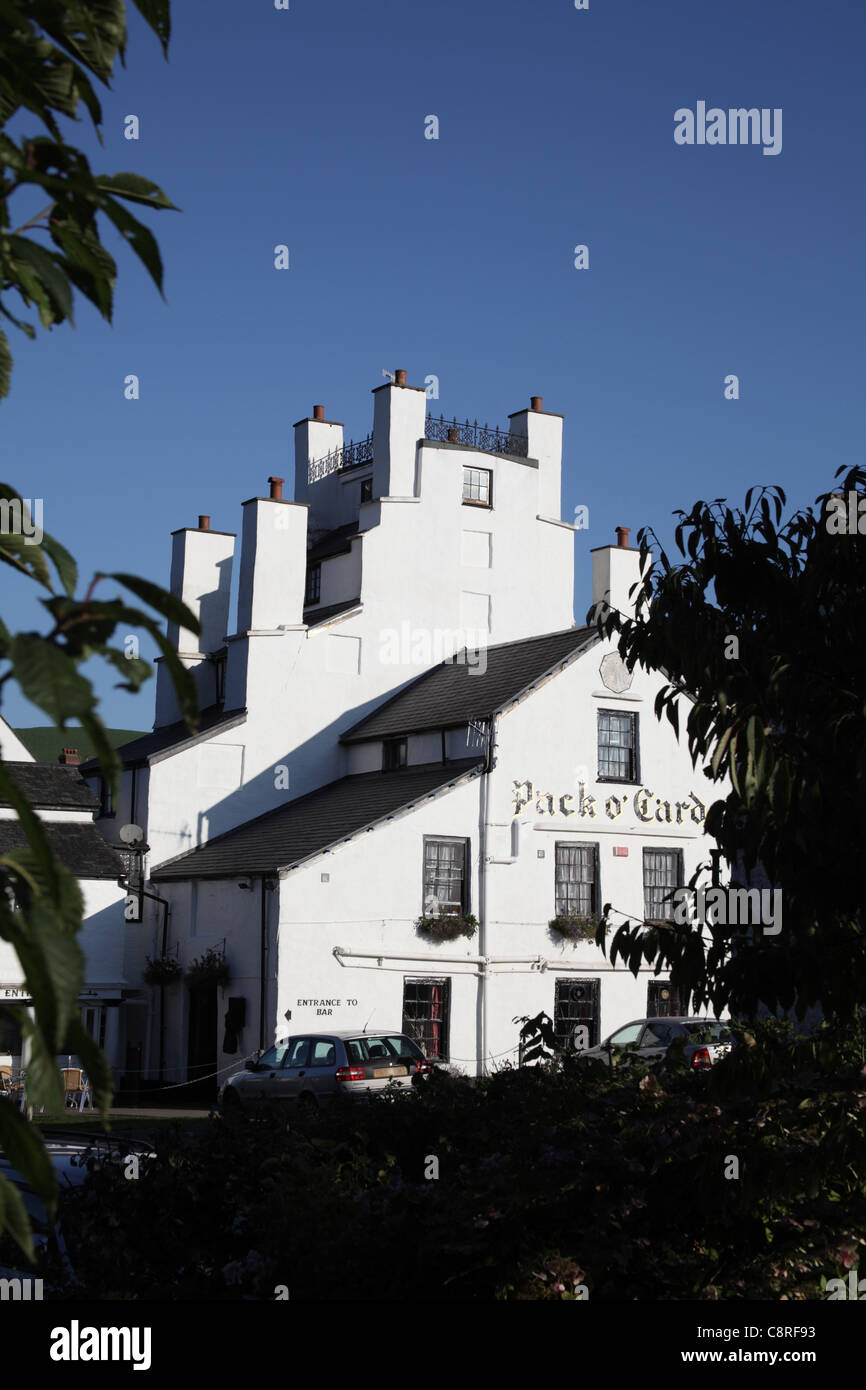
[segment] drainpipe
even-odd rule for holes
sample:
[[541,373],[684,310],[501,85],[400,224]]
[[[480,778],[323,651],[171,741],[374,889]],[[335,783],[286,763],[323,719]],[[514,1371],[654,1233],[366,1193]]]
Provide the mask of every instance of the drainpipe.
[[[164,1081],[165,1035],[165,986],[162,982],[159,988],[160,994],[159,1062],[159,1080]],[[171,903],[157,895],[142,889],[142,895],[160,904],[164,908],[163,918],[162,941],[160,956],[164,958],[166,953],[167,945],[168,917]]]
[[260,906],[261,912],[260,935],[260,1003],[259,1047],[262,1052],[266,1049],[265,1036],[266,979],[267,933],[267,915],[265,877],[260,878]]
[[488,990],[489,976],[487,954],[487,919],[489,888],[488,877],[488,831],[490,796],[490,775],[495,764],[494,750],[496,729],[496,716],[492,714],[490,718],[485,763],[481,779],[479,857],[479,951],[481,958],[479,970],[479,986],[481,995],[479,1051],[482,1077],[488,1074],[487,1058],[488,1046]]

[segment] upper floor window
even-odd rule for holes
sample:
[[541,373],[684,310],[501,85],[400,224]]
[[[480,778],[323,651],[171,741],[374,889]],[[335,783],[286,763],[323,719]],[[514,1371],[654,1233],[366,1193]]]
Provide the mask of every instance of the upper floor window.
[[318,603],[320,599],[321,589],[321,562],[309,566],[307,571],[304,604],[306,606]]
[[492,475],[491,470],[482,469],[466,466],[463,470],[463,503],[491,508],[492,502]]
[[599,710],[598,715],[598,779],[635,783],[638,779],[638,714]]
[[362,504],[372,500],[372,486],[373,488],[372,478],[368,478],[361,481],[360,488],[360,501]]
[[673,890],[683,885],[683,864],[682,851],[677,849],[643,849],[644,884],[644,919],[649,922],[672,921],[674,912]]
[[591,843],[557,843],[555,847],[556,863],[556,916],[584,915],[590,916],[598,912],[598,845]]
[[468,840],[460,838],[440,838],[424,837],[424,864],[423,909],[426,914],[437,914],[458,915],[468,911],[468,885],[467,880]]
[[407,738],[388,738],[383,741],[383,754],[382,771],[394,770],[407,766]]

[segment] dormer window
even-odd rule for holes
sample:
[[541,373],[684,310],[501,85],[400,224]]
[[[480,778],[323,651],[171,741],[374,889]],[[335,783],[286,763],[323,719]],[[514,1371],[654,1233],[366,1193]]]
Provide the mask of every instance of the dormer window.
[[383,741],[383,755],[382,770],[387,772],[407,766],[407,738],[402,738],[388,738]]
[[304,601],[304,607],[320,602],[321,588],[321,563],[316,563],[309,566],[307,571]]
[[490,508],[492,504],[492,474],[491,470],[465,466],[463,470],[463,504]]

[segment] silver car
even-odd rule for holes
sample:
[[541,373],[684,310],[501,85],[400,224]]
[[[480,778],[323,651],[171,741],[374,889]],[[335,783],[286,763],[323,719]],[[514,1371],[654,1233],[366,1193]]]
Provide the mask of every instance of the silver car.
[[611,1066],[615,1060],[639,1059],[654,1065],[664,1063],[668,1050],[677,1039],[683,1039],[683,1055],[686,1067],[693,1071],[705,1070],[731,1050],[734,1038],[727,1023],[713,1018],[676,1016],[663,1016],[632,1021],[596,1046],[579,1052],[580,1059],[591,1058]]
[[389,1089],[410,1092],[415,1078],[427,1078],[434,1068],[417,1043],[402,1033],[385,1030],[373,1032],[349,1031],[299,1034],[283,1039],[262,1054],[247,1061],[244,1069],[228,1078],[218,1097],[224,1112],[249,1110],[274,1101],[289,1110],[310,1109],[341,1099],[364,1101]]

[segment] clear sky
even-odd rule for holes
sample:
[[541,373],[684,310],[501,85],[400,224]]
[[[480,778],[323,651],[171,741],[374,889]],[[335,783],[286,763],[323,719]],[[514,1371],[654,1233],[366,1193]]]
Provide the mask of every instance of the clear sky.
[[[165,303],[129,251],[121,246],[114,326],[80,302],[75,331],[66,325],[29,343],[12,329],[13,395],[0,406],[1,475],[24,495],[44,499],[44,525],[74,552],[87,579],[94,569],[125,569],[168,585],[170,532],[209,512],[215,530],[239,530],[241,501],[266,491],[270,473],[293,478],[292,424],[321,402],[355,440],[368,434],[382,369],[406,368],[410,385],[439,376],[437,412],[502,425],[535,394],[565,418],[564,517],[586,504],[591,526],[576,536],[576,615],[581,620],[590,601],[590,547],[613,542],[615,525],[650,526],[669,539],[673,509],[716,495],[739,501],[752,483],[779,482],[799,507],[827,488],[838,465],[861,462],[864,433],[864,13],[861,0],[728,0],[593,0],[580,12],[567,0],[297,0],[278,11],[270,0],[175,0],[169,62],[134,11],[127,66],[104,97],[104,148],[76,129],[97,170],[138,172],[158,182],[182,211],[148,216],[165,259]],[[765,155],[761,145],[677,145],[674,111],[706,107],[782,109],[782,151]],[[136,698],[115,690],[109,672],[100,678],[105,722],[118,727],[150,728],[155,681]],[[3,568],[2,615],[13,628],[44,626],[27,584]],[[2,709],[13,725],[47,721],[13,692]],[[140,140],[124,140],[124,116],[139,115]],[[126,374],[140,377],[140,400],[124,400]],[[275,245],[289,246],[290,269],[274,269]],[[589,269],[574,268],[575,245],[589,247]],[[740,399],[724,399],[727,375],[738,375]],[[425,139],[427,116],[438,116],[439,140]]]

